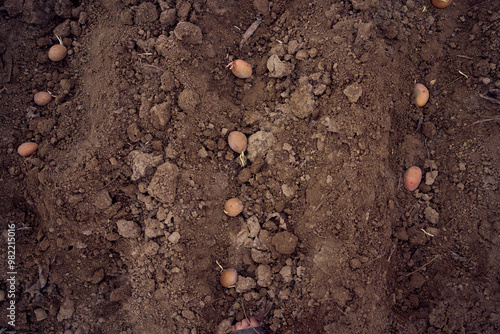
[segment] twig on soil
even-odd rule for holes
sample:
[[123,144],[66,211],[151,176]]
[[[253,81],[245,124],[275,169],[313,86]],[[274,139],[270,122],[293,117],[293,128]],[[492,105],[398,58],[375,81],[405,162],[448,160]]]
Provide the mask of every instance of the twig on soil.
[[[413,214],[414,209],[415,209],[418,204],[418,201],[416,201],[410,208],[408,211],[409,212],[408,217],[411,217]],[[417,207],[417,213],[416,211],[417,218],[417,222],[418,220],[418,209]]]
[[486,1],[483,1],[471,6],[468,8],[467,7],[467,11],[471,10],[473,8],[479,6],[484,4],[482,3],[488,2],[488,0],[484,0]]
[[432,237],[434,237],[434,235],[426,231],[425,229],[421,228],[421,229],[425,235]]
[[198,314],[201,318],[205,318],[203,314],[194,308],[192,308],[193,311]]
[[10,56],[10,52],[8,52],[9,57],[6,60],[5,58],[7,55],[7,51],[4,56],[4,63],[5,61],[4,69],[5,67],[4,73],[6,73],[6,77],[5,82],[10,83],[12,78],[13,64],[13,60],[11,54]]
[[160,74],[163,70],[157,66],[156,65],[144,64],[141,63],[144,70],[149,74]]
[[500,104],[500,90],[498,89],[494,89],[492,90],[491,90],[485,94],[479,94],[480,97],[489,101],[490,102],[498,104]]
[[474,60],[472,59],[474,58],[463,55],[457,55],[457,57],[462,58],[469,59],[470,60]]
[[410,276],[415,273],[426,267],[428,265],[435,261],[436,259],[440,257],[440,255],[436,255],[436,256],[426,263],[420,267],[418,268],[414,271],[402,276],[403,278],[406,277]]
[[149,141],[144,144],[140,141],[138,141],[138,142],[142,149],[146,152],[150,152],[152,150],[149,148],[145,146],[149,145],[150,142]]
[[344,311],[338,306],[335,307],[344,315],[347,316],[347,313]]
[[117,179],[120,175],[119,173],[115,178],[114,178],[101,188],[101,190],[107,187],[108,186]]
[[266,298],[262,298],[257,305],[260,310],[252,316],[254,316],[260,323],[264,322],[267,316],[270,312],[272,308],[273,304]]
[[420,117],[418,121],[418,122],[417,126],[416,131],[419,132],[422,124],[423,122],[423,117]]
[[390,262],[391,259],[393,254],[397,247],[397,243],[396,243],[391,251],[387,260],[387,262]]
[[452,84],[461,79],[461,77],[459,77],[454,80],[444,85],[444,87],[436,91],[435,91],[433,95],[436,95],[440,93],[444,88],[445,87],[452,85]]
[[225,270],[224,269],[222,265],[217,261],[219,260],[217,260],[215,261],[219,268],[220,268],[221,272]]
[[323,194],[319,204],[314,208],[313,213],[314,213],[319,209],[326,199],[330,196],[333,191],[329,193],[326,196]]
[[488,26],[487,25],[484,29],[483,27],[483,32],[485,32],[490,29],[494,24],[495,26],[495,22],[493,22],[493,23]]
[[458,260],[463,260],[466,258],[462,256],[461,256],[455,252],[454,252],[450,250],[451,255],[453,259]]
[[251,327],[255,332],[255,333],[259,334],[255,328],[256,327],[252,326],[249,318],[247,315],[244,303],[244,301],[245,300],[241,299],[242,303],[242,306],[245,317],[249,323]]
[[[327,298],[319,299],[318,302],[322,302],[331,300],[335,299],[332,297]],[[341,309],[337,304],[336,307],[340,313],[341,312],[343,315],[347,316],[347,313]]]
[[460,74],[466,78],[468,79],[469,78],[466,74],[459,70],[458,73],[459,71],[459,75]]
[[370,261],[365,264],[368,265],[381,258],[387,253],[383,252],[382,253]]
[[500,116],[496,117],[488,119],[480,120],[473,123],[472,123],[473,125],[476,124],[489,121],[498,121],[500,120]]
[[241,50],[246,41],[250,38],[257,29],[262,21],[262,20],[259,16],[256,21],[252,23],[248,29],[247,29],[243,35],[241,42],[240,40],[239,49]]
[[425,138],[424,142],[424,146],[426,150],[427,154],[427,158],[429,159],[431,158],[429,150],[427,144],[427,138]]

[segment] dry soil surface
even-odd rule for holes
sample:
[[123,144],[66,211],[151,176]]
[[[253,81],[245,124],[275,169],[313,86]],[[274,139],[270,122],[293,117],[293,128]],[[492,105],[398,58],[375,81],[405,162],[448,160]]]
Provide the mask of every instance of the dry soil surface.
[[[247,1],[225,0],[0,0],[0,197],[1,250],[0,289],[0,326],[24,333],[225,333],[232,323],[264,309],[266,327],[273,333],[500,333],[500,210],[499,177],[500,1],[458,0],[445,9],[437,9],[428,0],[259,0]],[[227,145],[227,135],[235,129],[248,136],[247,164],[242,168],[238,155]],[[403,172],[414,164],[424,171],[419,189],[411,192],[403,187]],[[252,65],[253,75],[247,79],[236,78],[225,65],[240,57]],[[216,262],[239,271],[237,285],[227,289],[219,284],[220,269]],[[423,107],[416,107],[411,96],[416,81],[429,87],[430,101]],[[244,202],[244,212],[235,218],[223,213],[224,202],[234,196]],[[67,58],[56,63],[47,58],[48,49],[59,40],[69,48]],[[18,156],[17,147],[27,141],[38,143],[38,151],[27,157]],[[54,98],[47,106],[37,106],[32,99],[37,91],[50,91]],[[241,42],[246,30],[257,20],[261,23],[247,41]]]

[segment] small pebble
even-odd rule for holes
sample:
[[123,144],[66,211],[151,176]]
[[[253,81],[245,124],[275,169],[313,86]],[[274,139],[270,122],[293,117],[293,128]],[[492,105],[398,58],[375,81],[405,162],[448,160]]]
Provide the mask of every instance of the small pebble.
[[173,232],[168,238],[169,241],[174,244],[178,243],[179,239],[180,239],[180,235],[179,232],[175,231],[177,232]]
[[258,266],[256,270],[257,284],[262,287],[267,287],[272,283],[272,279],[271,268],[268,264],[262,264]]
[[430,186],[431,185],[435,182],[435,178],[436,179],[438,175],[438,171],[435,170],[427,173],[426,174],[426,179],[425,184]]
[[118,234],[125,238],[136,238],[140,236],[141,230],[140,228],[135,222],[131,221],[124,220],[120,220],[118,221],[117,222]]
[[75,306],[74,301],[67,299],[63,302],[63,303],[60,308],[57,316],[57,320],[60,322],[64,320],[71,319],[72,316],[75,310]]
[[112,205],[112,200],[107,190],[103,189],[103,190],[96,194],[95,205],[97,208],[103,210],[107,208]]
[[252,216],[246,221],[249,232],[249,236],[250,238],[254,238],[259,234],[260,230],[260,224],[257,217],[256,216]]
[[189,320],[193,320],[195,316],[193,312],[190,310],[183,310],[182,312],[182,316],[187,319]]
[[283,184],[282,187],[282,191],[284,195],[288,198],[293,197],[295,194],[295,190],[293,186],[294,185]]
[[422,125],[422,133],[428,138],[432,138],[436,133],[436,128],[434,124],[430,122],[424,122]]
[[426,220],[433,224],[437,224],[439,220],[439,214],[436,210],[429,206],[425,208],[424,213]]
[[243,293],[251,290],[255,288],[256,287],[256,283],[254,279],[250,277],[245,277],[239,276],[238,279],[236,286],[236,292],[239,293]]
[[205,158],[209,155],[208,154],[207,150],[203,147],[199,149],[198,154],[201,158]]
[[283,279],[285,283],[287,283],[291,282],[293,278],[292,275],[292,270],[291,266],[287,265],[288,266],[284,266],[279,272]]
[[294,252],[298,242],[298,237],[293,234],[289,232],[285,231],[276,234],[272,239],[272,243],[278,253],[286,255],[292,254]]
[[101,268],[95,271],[90,279],[90,282],[94,284],[97,284],[103,280],[105,276],[105,270],[102,268]]
[[112,302],[116,302],[128,299],[131,295],[131,290],[129,286],[128,285],[124,285],[115,289],[110,293],[109,300]]
[[362,88],[359,84],[355,83],[346,87],[343,92],[351,103],[355,103],[358,101],[362,94]]
[[296,56],[295,56],[297,60],[304,60],[308,58],[309,57],[309,53],[305,50],[299,50],[296,54]]
[[354,258],[349,261],[351,262],[349,262],[352,269],[357,269],[361,268],[362,265],[360,260],[356,258]]
[[34,310],[35,317],[37,322],[45,320],[47,318],[47,314],[45,310],[41,308],[38,308]]
[[426,280],[424,276],[421,274],[417,272],[412,275],[410,279],[410,284],[414,289],[418,289],[422,287]]

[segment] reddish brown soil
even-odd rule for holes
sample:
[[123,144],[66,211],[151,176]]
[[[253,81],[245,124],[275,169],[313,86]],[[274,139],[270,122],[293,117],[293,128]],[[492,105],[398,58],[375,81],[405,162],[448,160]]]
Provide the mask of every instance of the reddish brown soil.
[[[481,96],[500,88],[500,3],[495,1],[457,0],[445,9],[435,9],[428,0],[274,1],[184,0],[86,0],[0,1],[0,140],[1,229],[0,326],[21,332],[57,333],[225,333],[232,322],[271,305],[265,324],[272,333],[500,333],[500,199],[499,192],[500,144],[498,100]],[[236,129],[251,137],[247,165],[243,168],[227,144],[227,134]],[[412,165],[420,166],[425,176],[416,192],[403,189],[403,172]],[[250,79],[237,79],[225,66],[239,57],[254,67]],[[15,232],[15,290],[10,288],[7,248],[10,225]],[[225,289],[219,283],[220,270],[216,263],[237,269],[240,277],[236,287]],[[57,33],[70,52],[63,61],[55,63],[46,58]],[[424,83],[430,91],[430,101],[421,109],[411,101],[414,82]],[[238,196],[246,205],[242,214],[233,218],[223,214],[224,202]],[[33,104],[33,93],[48,90],[56,97],[46,107]],[[28,158],[17,155],[17,147],[27,140],[38,143],[38,150]],[[263,21],[240,50],[241,36],[259,15]],[[10,302],[15,302],[15,327],[8,317]]]

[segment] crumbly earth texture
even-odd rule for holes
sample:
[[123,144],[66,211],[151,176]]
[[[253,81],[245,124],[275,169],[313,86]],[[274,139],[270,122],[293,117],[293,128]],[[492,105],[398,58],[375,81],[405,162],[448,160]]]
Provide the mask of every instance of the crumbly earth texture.
[[[274,0],[237,1],[233,0],[7,0],[0,2],[0,230],[0,327],[42,333],[224,333],[236,321],[267,307],[266,325],[274,333],[500,333],[500,199],[499,192],[500,144],[498,90],[500,86],[500,15],[498,1],[462,0],[442,10],[423,0]],[[246,166],[227,144],[227,135],[235,129],[249,136]],[[403,189],[403,171],[414,165],[423,169],[422,183],[413,193]],[[225,66],[236,58],[252,64],[253,76],[239,80]],[[46,54],[58,35],[69,50],[66,59],[51,63]],[[240,284],[226,289],[219,284],[220,267],[237,269]],[[412,100],[414,82],[423,83],[430,91],[429,103],[419,109]],[[227,217],[222,210],[226,199],[239,196],[246,208],[238,217]],[[27,140],[38,144],[38,150],[28,158],[17,155],[17,147]],[[46,107],[34,105],[33,94],[49,90],[54,97]],[[262,22],[239,49],[244,32],[259,18]]]

